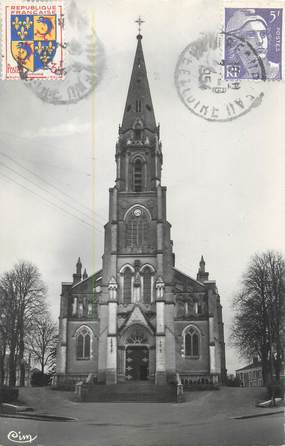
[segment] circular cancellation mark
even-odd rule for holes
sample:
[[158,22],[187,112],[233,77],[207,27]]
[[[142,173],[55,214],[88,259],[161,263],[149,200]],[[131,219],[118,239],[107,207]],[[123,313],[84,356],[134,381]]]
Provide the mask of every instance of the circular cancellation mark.
[[[175,74],[175,83],[178,94],[185,106],[193,113],[197,116],[209,121],[217,121],[221,122],[230,121],[246,114],[253,108],[261,104],[264,93],[263,94],[261,80],[265,80],[263,64],[261,60],[256,55],[253,48],[245,41],[238,40],[239,50],[244,63],[248,65],[253,75],[251,80],[240,80],[237,73],[233,68],[231,79],[225,80],[224,66],[224,62],[221,56],[222,52],[224,34],[206,33],[191,43],[184,49],[179,57],[176,67]],[[253,69],[252,62],[253,58],[256,62]]]
[[105,55],[103,45],[97,36],[90,22],[79,10],[75,2],[73,0],[66,9],[65,18],[65,26],[68,30],[68,37],[65,50],[66,54],[64,70],[64,79],[48,81],[40,80],[29,80],[24,83],[29,88],[41,99],[46,102],[56,105],[62,105],[76,103],[85,98],[92,92],[102,79],[105,66]]

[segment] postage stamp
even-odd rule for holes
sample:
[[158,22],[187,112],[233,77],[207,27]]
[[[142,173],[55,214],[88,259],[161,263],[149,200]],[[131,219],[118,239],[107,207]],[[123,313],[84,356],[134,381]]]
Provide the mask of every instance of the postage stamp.
[[6,80],[35,79],[44,79],[51,80],[64,78],[64,42],[63,38],[64,18],[63,3],[59,0],[50,0],[39,2],[29,2],[21,0],[10,1],[6,0],[2,6],[2,40],[3,44],[2,53],[2,79]]
[[224,49],[225,75],[225,79],[230,80],[238,79],[271,80],[282,80],[282,42],[283,8],[273,6],[277,5],[272,2],[272,7],[258,7],[254,8],[234,7],[225,7],[225,35]]
[[[236,78],[224,79],[223,43],[224,34],[214,32],[202,34],[195,40],[188,44],[179,56],[175,72],[175,83],[178,95],[185,106],[195,115],[208,121],[222,122],[231,121],[246,114],[251,110],[261,104],[264,95],[262,83],[246,81]],[[246,67],[254,57],[253,48],[247,47],[247,56]],[[262,79],[264,72],[262,60],[258,59],[256,69]]]

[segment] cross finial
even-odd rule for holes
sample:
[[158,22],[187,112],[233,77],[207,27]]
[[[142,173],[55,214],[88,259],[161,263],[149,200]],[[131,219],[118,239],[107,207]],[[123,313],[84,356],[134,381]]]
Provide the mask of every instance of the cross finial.
[[137,20],[134,22],[138,24],[138,34],[141,35],[141,26],[145,21],[141,19],[140,15]]

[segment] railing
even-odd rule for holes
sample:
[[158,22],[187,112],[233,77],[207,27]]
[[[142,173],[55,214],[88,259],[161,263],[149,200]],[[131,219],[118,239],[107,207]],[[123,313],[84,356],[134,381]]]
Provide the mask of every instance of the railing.
[[188,386],[200,384],[218,384],[219,380],[219,378],[218,374],[205,374],[196,374],[198,375],[190,374],[182,374],[181,377],[181,382],[184,386]]

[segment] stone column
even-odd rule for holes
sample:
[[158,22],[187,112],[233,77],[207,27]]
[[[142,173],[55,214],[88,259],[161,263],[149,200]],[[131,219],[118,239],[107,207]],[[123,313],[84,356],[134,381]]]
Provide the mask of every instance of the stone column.
[[106,376],[106,384],[117,384],[117,285],[116,281],[113,277],[109,283],[108,288],[109,292],[108,309],[108,324],[107,347],[107,353]]
[[141,277],[139,271],[141,263],[139,260],[135,260],[134,264],[135,270],[135,272],[133,284],[133,302],[136,303],[140,302],[141,298]]
[[165,310],[164,287],[164,283],[161,277],[156,281],[156,320],[157,324],[156,329],[156,371],[155,380],[156,384],[161,385],[166,383],[166,375],[165,340]]
[[76,297],[75,296],[73,301],[72,308],[72,316],[76,315],[77,313],[77,302],[78,298]]
[[57,359],[56,370],[57,374],[66,374],[67,370],[67,319],[68,318],[64,317],[59,319],[59,343],[57,349]]
[[216,354],[215,349],[216,349],[215,345],[214,330],[214,319],[213,315],[210,315],[209,318],[209,364],[210,374],[215,374],[216,372],[216,362],[215,358]]

